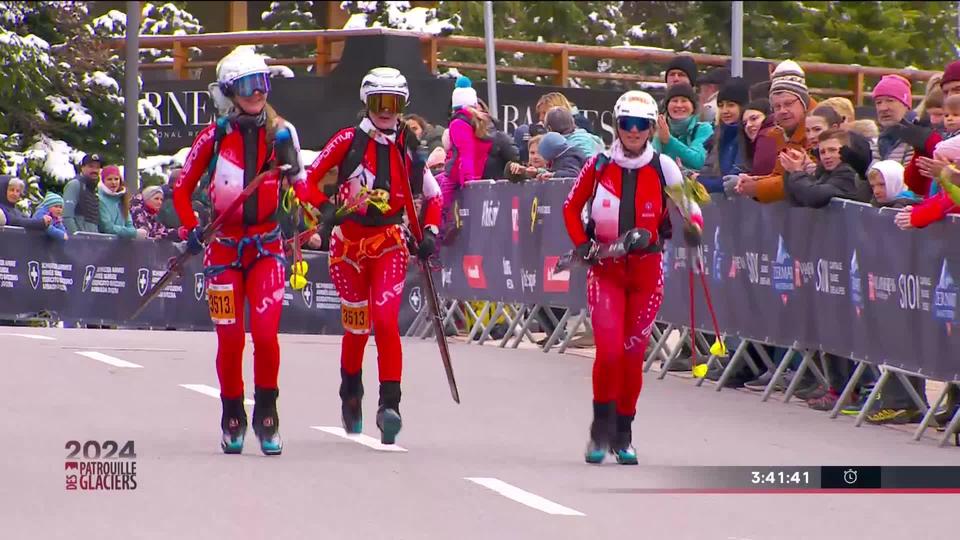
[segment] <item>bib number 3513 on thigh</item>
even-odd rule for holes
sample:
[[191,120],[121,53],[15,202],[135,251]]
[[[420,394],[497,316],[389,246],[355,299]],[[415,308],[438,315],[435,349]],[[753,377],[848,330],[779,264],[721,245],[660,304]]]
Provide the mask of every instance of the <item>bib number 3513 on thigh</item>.
[[356,334],[368,334],[370,330],[369,303],[365,301],[353,303],[353,302],[342,301],[341,309],[342,319],[342,324],[345,331]]
[[210,314],[213,323],[217,325],[227,325],[236,323],[236,309],[233,284],[230,283],[226,284],[209,284],[207,289]]

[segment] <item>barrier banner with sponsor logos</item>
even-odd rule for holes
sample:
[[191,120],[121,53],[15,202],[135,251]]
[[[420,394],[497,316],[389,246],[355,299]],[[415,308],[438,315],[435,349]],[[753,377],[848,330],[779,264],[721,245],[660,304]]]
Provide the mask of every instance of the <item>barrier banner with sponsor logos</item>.
[[[903,232],[894,225],[892,212],[855,203],[836,201],[824,209],[791,208],[785,204],[762,205],[750,200],[716,198],[704,208],[705,222],[703,250],[707,280],[721,331],[756,340],[819,349],[840,356],[893,365],[942,378],[960,379],[960,328],[955,332],[957,289],[952,273],[960,270],[960,244],[948,238],[958,227],[953,216],[924,230]],[[559,275],[551,272],[557,256],[572,248],[563,224],[562,205],[573,180],[517,185],[506,183],[469,185],[459,193],[454,209],[457,221],[442,253],[441,291],[444,296],[472,300],[494,300],[527,304],[542,303],[579,309],[585,306],[585,269],[578,267]],[[677,241],[669,242],[663,257],[665,297],[659,320],[686,326],[690,324],[689,285],[690,251]],[[696,293],[697,327],[713,331],[698,275]],[[681,239],[680,220],[674,211],[674,238]]]
[[[182,277],[166,287],[135,321],[128,320],[150,287],[162,277],[169,258],[179,253],[178,247],[168,242],[127,240],[101,235],[76,235],[67,242],[54,242],[41,233],[12,228],[0,229],[0,317],[8,319],[45,310],[55,313],[61,320],[113,324],[129,327],[153,327],[185,329],[212,329],[206,298],[206,290],[201,257],[193,257],[188,261]],[[287,333],[342,334],[339,296],[329,276],[326,253],[303,251],[309,266],[306,288],[296,292],[287,284],[283,300],[281,331]],[[425,304],[419,278],[419,266],[410,265],[400,316],[400,330],[405,331]]]

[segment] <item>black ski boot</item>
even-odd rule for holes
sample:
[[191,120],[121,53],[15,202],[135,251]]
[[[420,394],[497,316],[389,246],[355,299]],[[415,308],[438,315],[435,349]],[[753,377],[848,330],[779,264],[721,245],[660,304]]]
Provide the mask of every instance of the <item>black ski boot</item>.
[[616,414],[616,431],[611,446],[611,451],[615,456],[618,463],[624,465],[637,465],[638,461],[635,449],[632,445],[632,423],[635,416],[627,416]]
[[265,455],[280,455],[282,451],[282,442],[279,432],[279,421],[276,404],[279,389],[271,389],[256,387],[255,392],[255,403],[253,413],[253,429],[260,442],[261,450]]
[[593,412],[594,414],[590,429],[590,440],[585,455],[585,462],[592,464],[597,464],[602,463],[606,455],[610,450],[612,434],[615,429],[615,402],[593,402]]
[[389,381],[380,383],[380,394],[379,407],[376,419],[377,426],[382,433],[381,440],[382,444],[394,444],[397,435],[402,427],[402,422],[399,410],[399,404],[401,396],[400,382]]
[[357,434],[362,433],[363,422],[362,421],[362,408],[361,404],[363,395],[362,370],[355,374],[349,375],[341,366],[341,383],[339,393],[342,400],[342,420],[344,431],[348,434]]
[[243,397],[237,398],[227,398],[221,397],[222,405],[222,412],[221,425],[222,431],[221,448],[224,453],[229,454],[241,454],[244,443],[244,438],[248,423],[243,401]]

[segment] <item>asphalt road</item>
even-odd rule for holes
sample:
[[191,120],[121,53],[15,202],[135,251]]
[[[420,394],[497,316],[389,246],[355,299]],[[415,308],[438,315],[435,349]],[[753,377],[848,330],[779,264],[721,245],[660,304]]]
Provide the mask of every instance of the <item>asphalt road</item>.
[[[404,427],[397,442],[403,451],[386,451],[329,433],[339,427],[339,340],[333,336],[281,336],[280,415],[285,448],[282,457],[262,457],[251,430],[242,456],[227,456],[219,453],[219,400],[201,391],[216,393],[215,337],[208,333],[0,328],[0,430],[10,442],[0,463],[0,515],[4,538],[191,539],[295,538],[352,539],[568,539],[619,538],[721,540],[939,538],[954,527],[960,495],[834,494],[715,494],[643,493],[641,489],[669,485],[672,467],[715,465],[767,466],[774,465],[960,465],[960,448],[937,448],[932,438],[914,442],[901,430],[872,426],[853,428],[849,417],[835,420],[801,406],[759,402],[758,395],[693,387],[691,381],[671,376],[660,382],[650,376],[641,396],[634,438],[641,466],[587,466],[582,459],[590,416],[590,360],[578,356],[452,344],[463,404],[451,401],[434,343],[405,340]],[[135,441],[137,489],[130,491],[68,491],[65,486],[66,443],[70,441]],[[366,360],[365,434],[379,439],[373,420],[376,404],[376,351],[371,345]],[[252,397],[252,347],[248,342],[245,371],[248,397]]]

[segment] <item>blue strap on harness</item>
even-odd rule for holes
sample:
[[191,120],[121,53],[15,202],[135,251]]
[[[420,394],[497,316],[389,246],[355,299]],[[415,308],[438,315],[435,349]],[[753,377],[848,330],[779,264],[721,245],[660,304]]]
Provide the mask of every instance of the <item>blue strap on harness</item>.
[[257,256],[251,263],[251,265],[266,257],[272,257],[281,263],[282,266],[286,266],[286,258],[281,254],[272,253],[266,250],[263,244],[275,241],[280,238],[280,230],[279,227],[268,233],[246,236],[238,241],[227,238],[217,239],[217,241],[228,247],[236,247],[237,251],[237,257],[232,263],[221,265],[211,265],[204,269],[204,274],[206,278],[211,278],[231,269],[245,271],[246,269],[242,263],[242,256],[244,248],[249,245],[254,245],[257,250]]

